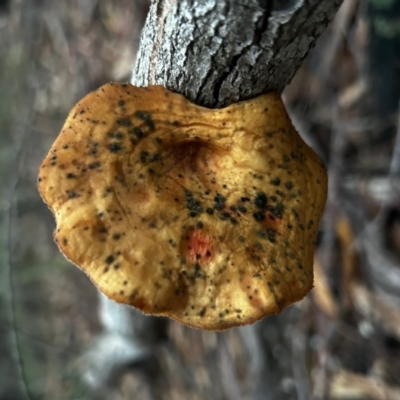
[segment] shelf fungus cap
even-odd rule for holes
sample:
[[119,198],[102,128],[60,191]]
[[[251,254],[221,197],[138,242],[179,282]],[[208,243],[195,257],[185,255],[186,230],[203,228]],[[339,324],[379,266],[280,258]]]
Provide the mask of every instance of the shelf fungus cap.
[[217,330],[254,322],[267,315],[280,312],[283,308],[303,298],[313,286],[313,256],[319,221],[325,204],[327,186],[326,171],[317,155],[302,140],[292,125],[279,95],[271,93],[221,109],[208,109],[194,105],[183,97],[158,86],[143,88],[114,83],[105,85],[79,102],[70,113],[61,132],[41,165],[38,186],[44,200],[54,213],[57,225],[54,238],[65,256],[84,271],[102,292],[115,301],[132,305],[149,314],[167,316],[192,327]]

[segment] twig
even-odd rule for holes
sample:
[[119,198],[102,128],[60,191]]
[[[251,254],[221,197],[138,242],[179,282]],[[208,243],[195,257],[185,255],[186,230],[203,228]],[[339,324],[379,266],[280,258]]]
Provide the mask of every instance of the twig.
[[[397,188],[396,181],[400,176],[400,104],[399,102],[398,113],[398,117],[396,134],[391,160],[388,172],[388,181],[391,191],[396,192],[393,196],[397,196],[399,194]],[[390,206],[386,203],[381,205],[378,212],[373,220],[367,225],[366,229],[372,232],[375,230],[377,234],[382,228],[385,222],[387,215],[390,210]]]
[[306,366],[304,354],[305,354],[306,340],[305,334],[297,326],[293,330],[292,338],[291,342],[292,352],[292,364],[293,374],[297,396],[298,400],[305,400],[310,399],[311,390],[310,389],[310,384]]
[[[11,225],[12,215],[15,211],[16,205],[15,203],[16,191],[20,176],[18,172],[12,176],[14,176],[10,189],[8,198],[10,202],[10,207],[4,214],[6,238],[6,248],[4,264],[5,273],[8,279],[6,286],[7,295],[10,305],[8,308],[9,313],[10,327],[11,328],[9,332],[11,352],[13,356],[19,378],[18,380],[21,391],[26,399],[30,400],[34,399],[28,385],[21,352],[21,346],[18,333],[17,332],[16,309],[16,304],[14,296],[14,286],[15,288],[13,273],[11,266],[10,252],[11,242]],[[30,146],[23,147],[23,143],[27,143],[27,133],[30,130],[25,130],[25,134],[21,135],[20,141],[17,147],[17,171],[20,171],[21,162],[24,158],[23,153]]]

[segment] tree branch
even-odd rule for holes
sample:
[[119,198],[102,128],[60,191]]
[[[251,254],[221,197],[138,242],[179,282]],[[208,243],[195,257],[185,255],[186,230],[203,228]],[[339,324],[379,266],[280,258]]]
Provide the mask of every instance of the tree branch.
[[132,82],[138,86],[145,86],[159,84],[183,95],[197,104],[209,107],[222,107],[238,101],[251,98],[270,90],[282,91],[285,86],[291,79],[317,38],[331,21],[343,0],[155,0],[152,4],[142,35],[140,48]]

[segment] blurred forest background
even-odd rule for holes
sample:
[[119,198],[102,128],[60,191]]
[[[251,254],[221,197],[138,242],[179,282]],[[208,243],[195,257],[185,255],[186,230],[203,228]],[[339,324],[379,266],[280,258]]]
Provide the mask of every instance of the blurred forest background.
[[103,329],[97,313],[99,300],[95,289],[86,276],[62,257],[52,239],[53,217],[36,191],[37,167],[58,134],[70,108],[88,92],[109,81],[129,81],[149,2],[145,0],[0,0],[0,400],[157,399],[219,399],[223,400],[258,399],[370,399],[383,400],[400,399],[400,134],[399,111],[400,87],[400,0],[345,0],[334,22],[320,39],[283,95],[293,121],[302,136],[323,158],[329,173],[329,195],[315,259],[315,288],[303,301],[254,325],[218,333],[192,330],[170,321],[164,321],[162,334],[156,335],[146,356],[129,362],[95,387],[85,376],[85,354]]

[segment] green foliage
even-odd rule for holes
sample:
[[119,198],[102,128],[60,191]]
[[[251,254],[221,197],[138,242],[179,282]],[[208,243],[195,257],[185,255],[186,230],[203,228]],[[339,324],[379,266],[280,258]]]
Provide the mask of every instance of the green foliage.
[[378,9],[388,9],[394,6],[395,5],[397,0],[370,0],[370,3],[375,7]]
[[400,35],[400,18],[394,19],[390,19],[379,16],[377,16],[372,20],[373,26],[377,35],[390,39]]

